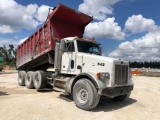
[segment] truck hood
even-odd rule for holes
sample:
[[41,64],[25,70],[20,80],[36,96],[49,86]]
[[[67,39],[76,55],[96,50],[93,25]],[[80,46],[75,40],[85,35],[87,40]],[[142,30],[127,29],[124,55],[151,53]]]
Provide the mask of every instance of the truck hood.
[[125,61],[118,59],[108,57],[96,55],[94,54],[80,54],[82,55],[82,59],[83,67],[82,65],[83,71],[91,71],[96,73],[97,72],[108,72],[113,70],[114,69],[114,65],[117,64],[119,64],[128,65],[129,63]]
[[122,63],[123,61],[123,64],[128,64],[128,62],[120,59],[114,58],[103,56],[98,55],[94,54],[82,54],[83,58],[89,58],[93,60],[93,61],[97,61],[97,60],[105,62],[115,63],[119,64],[117,63]]

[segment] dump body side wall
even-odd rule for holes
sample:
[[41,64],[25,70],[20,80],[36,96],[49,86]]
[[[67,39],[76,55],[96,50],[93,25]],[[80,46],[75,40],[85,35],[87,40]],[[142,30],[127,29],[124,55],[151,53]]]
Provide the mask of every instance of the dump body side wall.
[[[36,59],[37,58],[43,55],[48,53],[49,51],[54,50],[55,42],[57,41],[53,40],[52,40],[50,30],[50,22],[46,22],[48,23],[46,25],[42,27],[23,42],[22,44],[18,46],[17,51],[17,66],[18,68],[23,66],[24,64]],[[51,42],[51,40],[52,41],[52,45]]]

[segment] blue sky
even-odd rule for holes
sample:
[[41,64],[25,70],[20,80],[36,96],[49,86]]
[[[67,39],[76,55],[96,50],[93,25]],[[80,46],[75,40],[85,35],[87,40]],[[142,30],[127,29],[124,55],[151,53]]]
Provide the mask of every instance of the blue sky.
[[159,15],[160,8],[160,1],[156,0],[75,0],[14,0],[0,0],[0,46],[4,45],[13,44],[16,46],[27,37],[40,27],[45,20],[48,11],[48,7],[52,7],[56,6],[60,3],[91,16],[95,19],[86,27],[84,35],[86,37],[95,37],[97,41],[101,43],[103,48],[103,55],[118,58],[124,59],[130,61],[160,61],[160,13]]

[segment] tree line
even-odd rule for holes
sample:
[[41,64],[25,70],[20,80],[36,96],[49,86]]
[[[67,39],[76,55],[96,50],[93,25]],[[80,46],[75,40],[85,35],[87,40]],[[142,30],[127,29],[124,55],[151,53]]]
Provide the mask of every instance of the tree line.
[[132,62],[128,62],[130,63],[130,67],[133,68],[144,68],[142,67],[147,68],[160,68],[160,61],[149,61],[139,62],[136,61]]
[[16,50],[14,49],[14,45],[10,44],[7,48],[5,45],[2,47],[0,47],[0,57],[3,58],[3,61],[0,62],[0,68],[2,68],[6,65],[10,65],[11,67],[15,67],[16,65]]

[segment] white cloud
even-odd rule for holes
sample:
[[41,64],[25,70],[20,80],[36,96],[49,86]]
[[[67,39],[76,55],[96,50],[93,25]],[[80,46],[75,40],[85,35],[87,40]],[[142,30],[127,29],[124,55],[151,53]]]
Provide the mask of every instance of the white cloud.
[[154,20],[145,18],[141,15],[140,14],[138,15],[133,15],[130,17],[128,19],[125,24],[125,29],[131,31],[132,33],[136,33],[147,32],[157,30],[159,27],[155,24]]
[[159,48],[160,42],[160,31],[155,31],[157,32],[150,32],[144,36],[138,39],[134,39],[133,41],[129,42],[129,41],[121,43],[116,50],[115,50],[108,55],[111,57],[119,58],[132,61],[137,60],[147,61],[154,60],[160,60],[160,46]]
[[16,46],[18,45],[18,41],[13,39],[10,39],[0,38],[0,46],[1,46],[5,45],[6,47],[10,44],[14,44],[12,45]]
[[21,39],[18,41],[18,45],[19,45],[25,41],[28,37]]
[[49,11],[50,6],[43,5],[39,7],[37,13],[37,15],[36,16],[39,21],[45,22]]
[[[9,26],[7,27],[11,29],[8,29],[8,33],[15,31],[18,31],[23,28],[28,29],[32,29],[36,27],[39,23],[34,18],[35,10],[38,6],[36,4],[32,4],[27,6],[23,6],[17,3],[13,0],[1,0],[0,3],[0,12],[1,10],[0,19],[1,17],[0,22],[1,27],[2,25],[5,26]],[[7,31],[4,32],[7,33]],[[31,11],[33,12],[30,12]]]
[[89,37],[102,38],[108,38],[112,39],[123,40],[125,37],[125,33],[121,31],[121,27],[117,25],[119,24],[115,22],[115,18],[114,17],[112,18],[108,18],[103,21],[98,22],[94,22],[87,25],[85,29],[85,36]]
[[13,44],[15,47],[15,48],[27,39],[28,37],[20,39],[17,39],[17,36],[16,38],[14,37],[10,39],[2,38],[0,38],[0,46],[6,45],[4,46],[8,47],[9,44]]
[[120,25],[119,27],[117,22],[115,22],[115,17],[109,18],[107,18],[108,13],[109,14],[113,14],[113,10],[112,5],[122,0],[83,0],[83,3],[79,5],[79,6],[78,10],[82,12],[91,16],[93,16],[93,18],[99,20],[99,22],[93,22],[89,24],[86,26],[84,36],[89,37],[102,38],[106,38],[119,40],[123,40],[125,37],[125,33],[122,31]]
[[25,12],[31,15],[33,15],[37,12],[38,6],[37,4],[31,4],[27,5],[27,6],[25,10]]
[[[46,19],[47,13],[48,10],[46,9],[50,6],[45,6],[43,5],[39,7],[37,4],[30,4],[26,6],[19,4],[14,0],[0,0],[0,33],[4,34],[7,33],[12,33],[18,31],[20,31],[22,29],[33,29],[37,27],[40,23],[46,21],[43,19]],[[3,29],[4,27],[4,31]]]
[[84,1],[84,3],[80,4],[78,9],[79,11],[87,14],[94,17],[95,19],[100,20],[105,20],[107,16],[107,14],[113,14],[113,10],[112,5],[122,0],[82,0]]
[[6,25],[0,25],[0,33],[4,33],[2,34],[9,33],[13,33],[14,30],[11,29],[10,26]]

